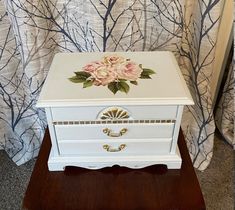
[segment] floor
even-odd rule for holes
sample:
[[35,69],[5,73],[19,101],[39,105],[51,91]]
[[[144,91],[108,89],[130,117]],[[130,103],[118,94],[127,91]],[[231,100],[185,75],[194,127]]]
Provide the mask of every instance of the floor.
[[[234,210],[234,192],[233,194],[234,186],[233,180],[234,160],[234,152],[230,146],[225,142],[219,134],[216,134],[215,140],[214,155],[211,163],[209,167],[203,172],[196,171],[200,183],[206,204],[208,210]],[[25,164],[21,166],[17,167],[7,156],[4,151],[0,151],[0,210],[20,210],[23,197],[25,191],[30,178],[31,173],[35,162],[35,160],[32,160]]]
[[203,193],[206,204],[207,210],[234,210],[235,205],[234,198],[235,187],[234,178],[235,173],[234,162],[234,151],[228,143],[224,141],[222,136],[218,133],[216,133],[215,138],[214,150],[214,154],[211,162],[208,168],[204,172],[196,171],[197,176]]
[[32,160],[23,165],[19,166],[16,166],[8,157],[5,152],[1,150],[0,153],[0,210],[19,210],[21,209],[21,205],[26,188],[28,183],[34,166],[35,160]]

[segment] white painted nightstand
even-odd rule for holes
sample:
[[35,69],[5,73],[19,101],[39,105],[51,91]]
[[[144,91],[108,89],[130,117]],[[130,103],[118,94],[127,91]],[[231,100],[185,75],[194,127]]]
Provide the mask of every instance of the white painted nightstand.
[[133,168],[139,168],[156,164],[166,164],[169,169],[181,167],[181,157],[177,146],[177,142],[183,108],[184,105],[192,105],[193,101],[172,52],[161,51],[159,52],[131,52],[101,53],[60,53],[55,56],[39,98],[37,107],[45,107],[52,144],[48,165],[50,171],[63,170],[65,166],[77,166],[92,169],[97,169],[109,166],[118,165]]

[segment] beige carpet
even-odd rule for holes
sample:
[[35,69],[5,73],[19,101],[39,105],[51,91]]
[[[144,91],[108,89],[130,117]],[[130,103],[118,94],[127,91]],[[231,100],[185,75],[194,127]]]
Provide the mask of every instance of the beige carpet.
[[204,172],[196,171],[204,197],[205,202],[206,204],[207,210],[234,210],[234,169],[234,151],[228,143],[224,141],[222,136],[217,132],[215,136],[214,147],[214,152],[212,160],[208,168]]

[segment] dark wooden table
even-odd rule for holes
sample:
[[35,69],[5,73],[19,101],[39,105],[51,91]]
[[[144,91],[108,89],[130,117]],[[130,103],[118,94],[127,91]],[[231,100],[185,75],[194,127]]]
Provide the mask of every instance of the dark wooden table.
[[34,168],[23,202],[23,209],[26,210],[205,210],[205,205],[199,184],[188,153],[182,132],[180,133],[178,142],[183,161],[181,170],[167,170],[165,166],[158,165],[147,167],[143,169],[132,170],[124,167],[115,166],[110,168],[106,168],[98,170],[90,170],[68,166],[64,172],[48,172],[47,161],[51,145],[48,130],[44,138],[39,155]]

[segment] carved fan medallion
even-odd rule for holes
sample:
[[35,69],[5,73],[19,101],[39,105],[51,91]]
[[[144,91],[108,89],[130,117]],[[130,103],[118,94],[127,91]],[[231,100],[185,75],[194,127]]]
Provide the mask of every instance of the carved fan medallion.
[[128,113],[127,111],[122,108],[118,107],[110,107],[105,109],[100,112],[97,118],[103,120],[110,120],[127,119],[131,119],[131,118]]

